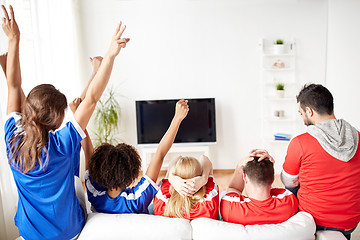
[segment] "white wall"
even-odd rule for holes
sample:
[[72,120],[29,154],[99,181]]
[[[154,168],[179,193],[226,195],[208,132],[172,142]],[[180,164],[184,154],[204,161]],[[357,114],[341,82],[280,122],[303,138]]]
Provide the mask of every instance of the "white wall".
[[359,26],[360,18],[360,1],[356,0],[342,0],[344,1],[329,0],[329,19],[327,63],[327,78],[326,83],[334,97],[335,107],[335,114],[337,118],[343,118],[360,130],[360,96],[359,92],[360,88],[360,30]]
[[[325,77],[326,36],[327,32],[327,0],[314,1],[306,0],[301,1],[291,0],[239,0],[207,1],[203,0],[193,1],[188,0],[176,1],[120,1],[110,0],[106,1],[86,0],[79,3],[79,13],[83,38],[83,60],[89,56],[104,55],[117,21],[122,20],[127,26],[125,36],[132,38],[126,49],[122,50],[115,64],[110,84],[115,86],[124,97],[119,98],[122,108],[121,131],[120,138],[128,143],[136,145],[135,105],[133,101],[140,99],[216,97],[217,118],[217,145],[211,147],[211,154],[215,168],[233,168],[239,159],[253,148],[261,147],[261,102],[259,92],[260,84],[260,54],[258,43],[260,38],[283,38],[288,39],[293,37],[297,40],[298,68],[298,75],[300,82],[323,82]],[[90,73],[88,64],[83,68]]]

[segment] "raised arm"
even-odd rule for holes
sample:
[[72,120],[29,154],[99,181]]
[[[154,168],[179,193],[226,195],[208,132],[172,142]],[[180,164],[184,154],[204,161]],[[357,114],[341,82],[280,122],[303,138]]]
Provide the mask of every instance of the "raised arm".
[[82,101],[85,97],[90,84],[94,78],[99,69],[100,66],[103,59],[103,57],[99,56],[98,56],[91,58],[90,56],[89,58],[93,69],[88,82],[80,97]]
[[151,178],[155,182],[156,182],[165,156],[171,147],[174,141],[180,125],[182,121],[186,116],[189,110],[189,108],[187,104],[187,100],[181,100],[177,102],[176,107],[175,114],[167,131],[161,140],[154,156],[152,159],[146,172],[146,175]]
[[243,191],[244,187],[243,173],[243,169],[247,162],[254,160],[254,157],[258,157],[260,158],[256,161],[260,161],[266,158],[268,158],[271,162],[275,162],[274,160],[265,149],[255,149],[250,151],[249,155],[244,158],[238,163],[236,167],[233,175],[231,179],[227,190],[236,192],[240,194]]
[[240,160],[235,169],[229,184],[227,190],[228,191],[236,192],[240,194],[243,191],[244,187],[243,173],[243,169],[246,163],[252,159],[250,156],[248,156],[241,160]]
[[[72,102],[69,105],[73,113],[75,113],[82,100],[86,97],[86,93],[90,84],[95,76],[101,64],[103,58],[100,56],[99,56],[92,58],[90,56],[90,59],[93,69],[92,73],[87,84],[80,97],[81,98],[77,98]],[[93,153],[94,149],[92,142],[88,133],[87,129],[84,130],[86,137],[81,141],[81,145],[83,149],[85,157],[85,170],[89,169],[88,168],[88,163]]]
[[[84,131],[86,135],[86,137],[81,141],[81,145],[83,149],[85,157],[85,170],[89,169],[88,168],[88,162],[92,155],[94,150],[90,137],[87,130],[85,129]],[[75,113],[82,100],[80,99],[82,98],[75,98],[69,105],[70,108],[73,113]]]
[[85,130],[86,137],[81,141],[81,145],[83,149],[84,153],[85,161],[85,170],[88,170],[89,161],[93,154],[94,150],[94,148],[91,140],[87,130]]
[[7,78],[8,93],[7,114],[14,112],[21,112],[21,107],[24,100],[25,96],[21,87],[21,75],[19,57],[19,50],[20,32],[17,24],[15,18],[13,9],[10,4],[10,11],[11,19],[4,5],[2,5],[4,15],[2,27],[5,33],[8,38],[8,53],[6,63],[6,70],[4,72]]
[[254,149],[250,151],[250,155],[252,156],[256,156],[259,157],[258,161],[262,161],[263,159],[268,158],[274,165],[275,161],[274,158],[271,156],[270,155],[267,151],[268,150],[260,149]]
[[6,53],[2,55],[0,55],[0,64],[3,70],[5,76],[5,78],[7,74],[6,73],[6,67],[7,57],[7,53]]
[[126,47],[126,43],[131,39],[121,37],[125,29],[125,26],[121,27],[122,23],[120,23],[117,27],[115,32],[112,38],[110,46],[108,50],[103,59],[98,71],[95,75],[93,80],[90,84],[85,97],[79,106],[75,114],[75,118],[84,131],[88,123],[97,103],[105,89],[110,77],[112,70],[115,57],[118,55],[121,49]]

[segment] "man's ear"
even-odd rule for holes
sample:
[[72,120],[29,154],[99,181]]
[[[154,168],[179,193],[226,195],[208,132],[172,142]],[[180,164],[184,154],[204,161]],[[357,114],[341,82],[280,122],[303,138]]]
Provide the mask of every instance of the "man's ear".
[[314,114],[314,110],[310,107],[306,107],[305,111],[308,117],[312,117]]
[[243,174],[243,179],[245,184],[249,183],[248,182],[248,178],[246,174],[244,172]]

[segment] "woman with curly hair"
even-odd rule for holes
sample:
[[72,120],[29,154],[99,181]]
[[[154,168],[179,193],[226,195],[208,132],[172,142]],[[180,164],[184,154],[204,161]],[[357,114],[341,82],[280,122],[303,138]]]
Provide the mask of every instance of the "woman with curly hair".
[[148,213],[148,205],[152,202],[153,198],[158,191],[158,187],[155,183],[158,177],[164,157],[172,146],[180,125],[182,121],[186,116],[189,110],[186,100],[179,100],[176,105],[175,114],[167,131],[161,140],[154,156],[151,161],[145,174],[134,188],[128,188],[138,177],[141,166],[141,158],[134,147],[125,143],[121,143],[115,146],[105,143],[96,148],[92,155],[92,145],[89,138],[85,139],[82,145],[84,150],[86,162],[89,161],[86,165],[85,179],[88,196],[93,208],[98,212],[109,213]]

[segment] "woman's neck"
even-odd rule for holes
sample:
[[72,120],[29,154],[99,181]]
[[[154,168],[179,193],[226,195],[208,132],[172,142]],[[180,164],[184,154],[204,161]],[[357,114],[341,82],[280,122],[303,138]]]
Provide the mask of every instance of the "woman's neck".
[[116,198],[122,191],[122,189],[118,188],[114,189],[112,189],[107,191],[109,197],[112,199]]

